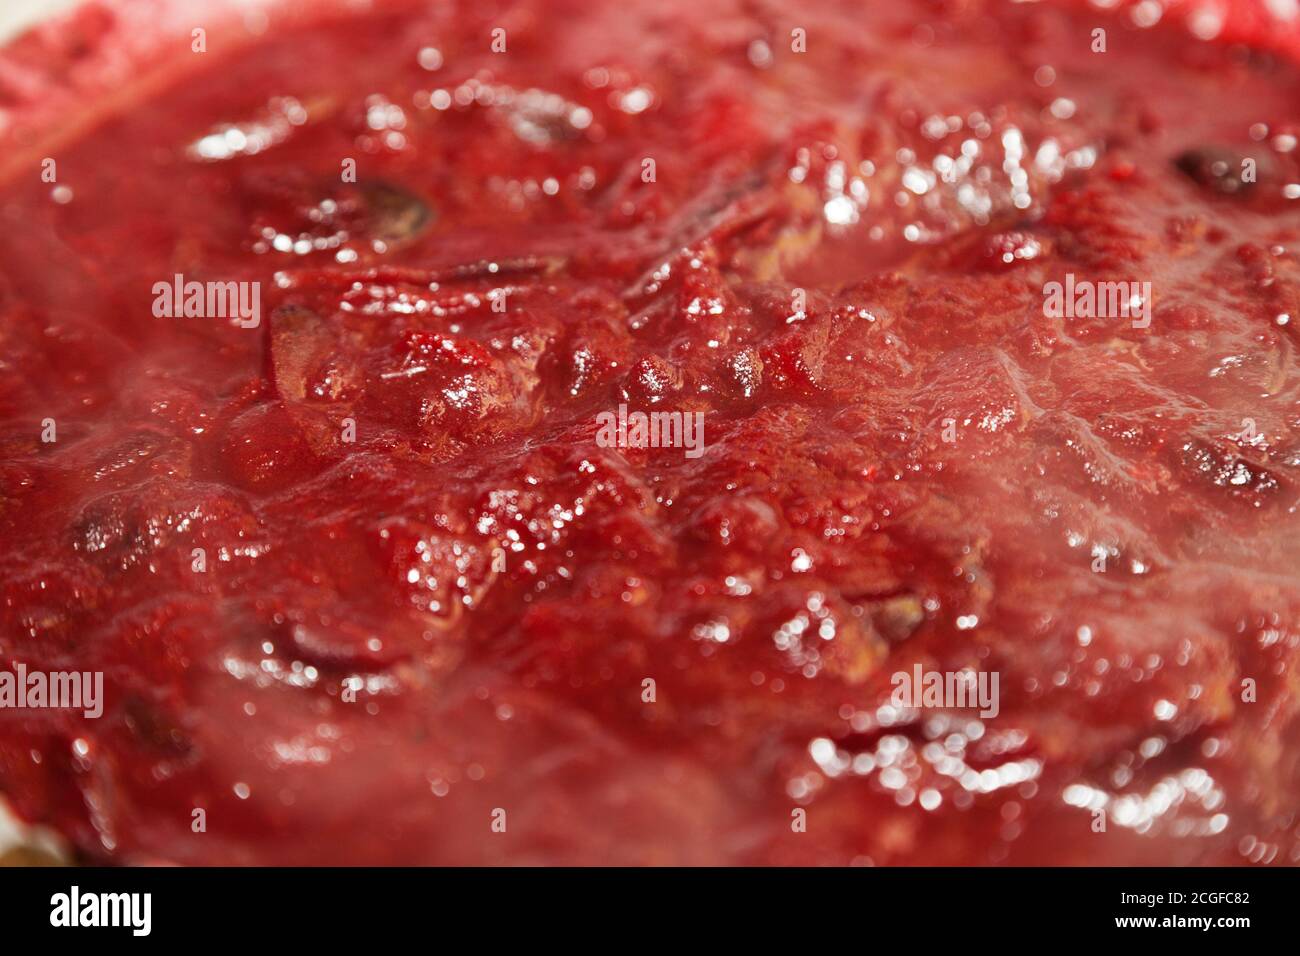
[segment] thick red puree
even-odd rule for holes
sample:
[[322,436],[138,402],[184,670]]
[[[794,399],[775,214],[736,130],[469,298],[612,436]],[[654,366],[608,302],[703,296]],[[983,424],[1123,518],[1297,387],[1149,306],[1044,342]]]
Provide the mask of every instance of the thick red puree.
[[[0,709],[0,789],[23,817],[53,825],[93,861],[205,863],[1295,863],[1300,857],[1300,594],[1298,541],[1300,253],[1300,77],[1281,57],[1191,36],[1184,20],[990,1],[715,5],[583,1],[387,12],[264,35],[239,50],[211,48],[189,72],[57,146],[57,184],[42,181],[39,148],[0,191],[0,658],[6,668],[104,671],[105,713],[97,721],[70,710]],[[703,414],[704,454],[597,443],[597,419],[619,408]],[[260,283],[261,320],[155,316],[155,285],[185,281]],[[999,675],[998,709],[893,706],[894,675],[916,669]],[[1044,313],[1045,284],[1130,281],[1150,321]]]

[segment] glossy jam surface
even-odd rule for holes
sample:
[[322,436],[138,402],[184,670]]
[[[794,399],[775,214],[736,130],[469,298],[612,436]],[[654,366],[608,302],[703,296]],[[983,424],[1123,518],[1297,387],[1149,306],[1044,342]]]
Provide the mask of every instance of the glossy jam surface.
[[[105,672],[105,715],[0,709],[0,789],[23,816],[55,825],[91,860],[199,863],[1294,863],[1299,859],[1300,389],[1296,352],[1300,307],[1300,77],[1278,61],[1130,20],[1008,3],[807,3],[792,15],[623,0],[377,15],[262,39],[102,123],[57,154],[58,186],[32,172],[0,189],[0,661]],[[154,288],[174,277],[261,283],[261,324],[153,315]],[[703,413],[705,453],[600,446],[596,417],[619,407]],[[1000,712],[893,707],[893,675],[915,668],[999,674]],[[1044,283],[1075,280],[1150,283],[1150,320],[1045,317]],[[1096,25],[1108,27],[1107,52],[1090,50]]]

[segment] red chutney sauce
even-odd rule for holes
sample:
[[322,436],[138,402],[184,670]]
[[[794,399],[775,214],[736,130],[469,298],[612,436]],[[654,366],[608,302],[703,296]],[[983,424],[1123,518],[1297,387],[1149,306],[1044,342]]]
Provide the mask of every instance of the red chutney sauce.
[[[536,2],[395,9],[263,35],[104,117],[57,148],[57,186],[33,162],[0,190],[0,658],[7,669],[102,671],[105,712],[0,708],[0,790],[22,818],[56,827],[87,860],[172,863],[1293,864],[1299,859],[1300,372],[1300,77],[1282,55],[1196,37],[1180,19],[996,1],[762,4]],[[624,418],[661,411],[702,423],[703,453],[597,438],[622,405]],[[965,673],[997,679],[996,706],[898,695],[909,679]],[[256,322],[185,307],[189,282],[258,291]]]

